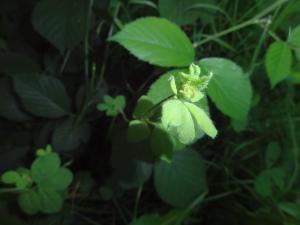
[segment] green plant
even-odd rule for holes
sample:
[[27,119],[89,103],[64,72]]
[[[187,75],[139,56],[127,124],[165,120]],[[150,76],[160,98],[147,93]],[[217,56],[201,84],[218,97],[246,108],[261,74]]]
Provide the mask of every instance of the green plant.
[[38,149],[36,153],[37,157],[33,162],[30,169],[24,168],[19,168],[16,170],[7,171],[1,176],[1,180],[4,184],[11,185],[15,185],[15,188],[0,189],[0,194],[12,193],[16,193],[18,198],[18,203],[22,210],[28,214],[36,214],[37,212],[50,213],[58,212],[62,209],[64,200],[67,196],[67,190],[73,179],[72,172],[68,169],[61,165],[61,161],[57,153],[53,153],[51,145],[47,145],[45,149]]

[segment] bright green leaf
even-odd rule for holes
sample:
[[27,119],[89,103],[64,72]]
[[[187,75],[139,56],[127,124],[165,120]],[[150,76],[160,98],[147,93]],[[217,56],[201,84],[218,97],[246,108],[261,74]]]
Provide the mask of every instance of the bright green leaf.
[[188,102],[184,102],[185,106],[186,105],[196,122],[198,127],[202,130],[209,136],[213,138],[215,138],[217,134],[217,131],[213,123],[209,117],[207,115],[204,110],[194,104]]
[[110,39],[119,43],[127,49],[134,55],[140,59],[155,65],[168,67],[175,66],[179,67],[182,66],[186,66],[193,62],[195,54],[192,44],[184,32],[176,25],[166,19],[153,17],[145,17],[147,18],[142,18],[130,23],[124,27],[121,31]]
[[281,81],[285,79],[290,73],[291,72],[292,60],[292,53],[287,43],[283,42],[273,42],[269,47],[266,54],[265,64],[268,76],[272,86],[273,87]]
[[20,177],[19,173],[18,173],[15,171],[8,171],[4,173],[1,177],[1,181],[6,184],[15,184]]
[[63,116],[69,113],[70,109],[70,101],[64,86],[61,81],[53,77],[48,76],[44,75],[24,75],[20,76],[14,76],[14,88],[20,98],[25,109],[29,112],[37,116],[48,118],[55,118]]
[[163,200],[167,203],[173,206],[178,207],[184,207],[193,201],[194,198],[206,190],[206,186],[205,169],[203,161],[200,155],[196,151],[189,149],[183,151],[178,151],[174,152],[172,162],[170,163],[163,161],[156,162],[154,170],[154,179],[155,187],[158,193]]
[[32,19],[32,23],[36,31],[42,35],[46,39],[56,47],[62,54],[65,49],[72,49],[81,42],[84,38],[85,34],[88,15],[88,11],[89,1],[83,0],[43,0],[38,2],[33,12]]
[[126,105],[126,101],[124,96],[117,96],[114,98],[108,95],[105,95],[103,98],[104,102],[100,103],[97,105],[97,109],[100,111],[105,111],[107,116],[115,117],[116,116],[121,112],[123,111]]
[[280,209],[287,214],[291,216],[298,221],[300,221],[300,205],[292,202],[282,202],[278,204],[279,209]]
[[169,100],[164,103],[162,107],[162,115],[161,120],[163,127],[167,130],[177,139],[182,143],[185,144],[191,144],[197,137],[197,132],[193,118],[187,107],[186,107],[182,101],[174,99],[175,100]]
[[202,66],[208,71],[213,73],[213,76],[209,84],[208,89],[208,94],[209,96],[220,110],[225,114],[234,119],[243,120],[247,117],[251,104],[252,93],[252,89],[249,77],[245,75],[240,67],[233,62],[229,60],[221,58],[205,58],[200,61],[200,66]]
[[131,120],[128,126],[128,131],[127,135],[129,143],[130,142],[139,142],[146,139],[150,134],[150,130],[148,125],[146,122],[139,120]]

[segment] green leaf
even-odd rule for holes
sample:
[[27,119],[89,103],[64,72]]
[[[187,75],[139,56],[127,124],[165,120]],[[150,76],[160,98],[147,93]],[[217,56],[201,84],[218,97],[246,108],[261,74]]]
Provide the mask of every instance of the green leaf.
[[281,81],[285,79],[290,73],[291,72],[292,60],[292,54],[290,49],[287,43],[283,42],[273,42],[269,47],[266,54],[265,64],[268,76],[272,86],[273,87]]
[[15,184],[20,177],[19,173],[18,173],[15,171],[8,171],[4,173],[1,177],[1,181],[6,184]]
[[270,168],[279,160],[281,151],[279,144],[276,142],[270,142],[267,147],[266,152],[266,164],[268,168]]
[[172,162],[170,163],[163,161],[156,162],[154,170],[154,179],[155,187],[158,193],[163,200],[167,203],[173,206],[178,207],[184,207],[191,203],[194,198],[207,189],[206,185],[205,170],[203,161],[200,155],[196,151],[189,149],[183,151],[178,151],[174,152]]
[[126,101],[124,96],[117,96],[114,98],[108,95],[105,95],[103,98],[104,102],[97,105],[97,109],[100,111],[105,111],[107,116],[115,117],[116,116],[121,112],[123,111],[126,105]]
[[293,29],[290,36],[288,40],[289,44],[291,44],[294,49],[295,47],[295,52],[296,58],[297,58],[299,62],[300,60],[300,26],[297,26],[297,27]]
[[175,144],[172,138],[166,130],[162,127],[158,125],[156,125],[152,131],[150,138],[150,146],[152,150],[152,151],[156,157],[160,157],[165,160],[170,161],[172,158],[173,151],[175,147]]
[[0,81],[0,116],[12,121],[21,122],[27,121],[31,119],[31,117],[24,112],[21,108],[20,104],[17,99],[12,90],[11,85],[8,78],[1,78]]
[[71,183],[73,179],[73,175],[69,169],[63,168],[59,168],[53,176],[48,177],[46,181],[39,185],[40,186],[44,187],[49,188],[60,191],[66,190]]
[[[161,16],[166,18],[170,20],[179,25],[183,25],[190,24],[194,22],[199,18],[200,18],[206,22],[210,21],[213,17],[215,11],[213,7],[215,6],[215,1],[213,0],[200,0],[202,1],[196,0],[159,0],[159,6],[158,4],[160,14]],[[202,8],[196,9],[191,9],[196,6],[201,4]]]
[[174,99],[175,100],[169,100],[164,103],[162,107],[162,115],[161,120],[163,127],[167,130],[177,139],[182,143],[185,144],[191,144],[197,137],[197,132],[193,118],[187,107],[186,107],[182,101]]
[[40,34],[57,48],[62,54],[65,49],[72,49],[81,42],[84,38],[86,31],[86,27],[88,15],[88,11],[89,1],[83,0],[43,0],[38,2],[33,12],[32,19],[32,23],[36,31]]
[[37,63],[32,59],[26,55],[21,54],[19,53],[15,53],[8,52],[4,53],[0,53],[0,73],[3,73],[7,75],[25,74],[28,73],[35,73],[39,72],[40,69]]
[[133,117],[139,119],[141,119],[154,105],[151,99],[147,96],[141,96],[137,102],[136,106],[133,113]]
[[20,98],[25,109],[29,112],[37,116],[48,118],[57,118],[66,115],[70,112],[70,101],[64,86],[61,81],[53,77],[42,75],[23,75],[21,76],[14,76],[14,88],[16,92]]
[[128,126],[128,131],[127,135],[129,143],[130,142],[139,142],[146,139],[150,134],[150,130],[147,123],[143,121],[139,120],[131,120]]
[[162,218],[157,214],[147,214],[140,217],[141,218],[136,219],[129,224],[131,225],[161,225],[162,223]]
[[90,131],[88,125],[85,123],[76,124],[76,119],[72,117],[70,117],[60,123],[54,130],[52,137],[52,143],[55,149],[60,152],[61,151],[70,151],[74,150],[79,147],[81,143],[87,141],[89,138]]
[[192,44],[184,32],[176,25],[166,19],[153,17],[145,17],[147,18],[142,18],[128,24],[118,33],[110,39],[119,43],[134,55],[140,59],[155,65],[168,67],[175,66],[179,67],[188,65],[193,62],[195,54]]
[[190,112],[196,122],[197,126],[202,130],[209,136],[212,138],[215,138],[217,134],[217,131],[213,123],[209,117],[207,115],[204,110],[194,104],[188,102],[184,102],[185,106],[186,105]]
[[289,202],[282,202],[278,204],[279,209],[280,209],[287,214],[291,216],[295,219],[299,221],[300,221],[300,205],[295,203]]
[[18,197],[18,201],[19,205],[24,212],[30,215],[36,214],[39,211],[40,207],[40,200],[38,194],[34,191],[30,190],[20,194]]
[[57,153],[51,153],[44,156],[39,157],[32,163],[31,167],[31,171],[32,179],[37,183],[41,185],[45,183],[47,183],[49,178],[55,175],[60,167],[60,163],[61,163],[60,159]]
[[254,187],[255,191],[263,197],[270,197],[273,193],[273,188],[276,187],[280,189],[281,190],[283,190],[285,185],[285,178],[286,174],[282,168],[271,168],[273,169],[268,169],[263,171],[257,176],[255,180]]
[[213,73],[213,76],[209,84],[208,89],[208,94],[218,108],[220,110],[226,115],[234,119],[243,120],[247,117],[251,104],[252,93],[252,89],[249,77],[245,75],[240,67],[233,62],[229,60],[221,58],[205,58],[200,61],[200,66],[202,66],[208,71]]
[[63,200],[62,198],[57,191],[54,190],[49,188],[39,188],[38,191],[38,195],[40,202],[40,211],[44,212],[45,213],[54,213],[58,212],[62,209],[63,205]]

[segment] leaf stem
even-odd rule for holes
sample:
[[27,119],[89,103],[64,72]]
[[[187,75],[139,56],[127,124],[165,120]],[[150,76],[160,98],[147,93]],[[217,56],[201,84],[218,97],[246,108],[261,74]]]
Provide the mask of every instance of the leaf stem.
[[133,220],[135,220],[137,218],[138,210],[139,203],[143,189],[143,186],[140,186],[138,189],[136,197],[135,202],[133,213]]
[[262,18],[275,9],[279,6],[288,1],[289,0],[279,0],[277,1],[267,8],[260,13],[257,14],[257,15],[250,19],[235,26],[231,27],[228,29],[215,34],[210,36],[203,40],[198,42],[195,42],[193,45],[194,48],[196,48],[202,45],[203,44],[213,40],[220,37],[228,34],[246,27],[251,25],[263,23],[265,22],[265,19]]

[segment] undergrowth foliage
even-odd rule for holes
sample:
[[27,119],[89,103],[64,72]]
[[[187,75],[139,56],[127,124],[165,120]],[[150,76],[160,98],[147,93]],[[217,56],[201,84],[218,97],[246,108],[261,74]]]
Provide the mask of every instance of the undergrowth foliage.
[[0,224],[28,225],[51,224],[55,225],[116,224],[144,225],[217,224],[246,224],[295,225],[300,223],[299,160],[299,118],[300,112],[298,86],[300,82],[300,4],[298,0],[255,1],[177,0],[3,0],[0,4],[0,134]]

